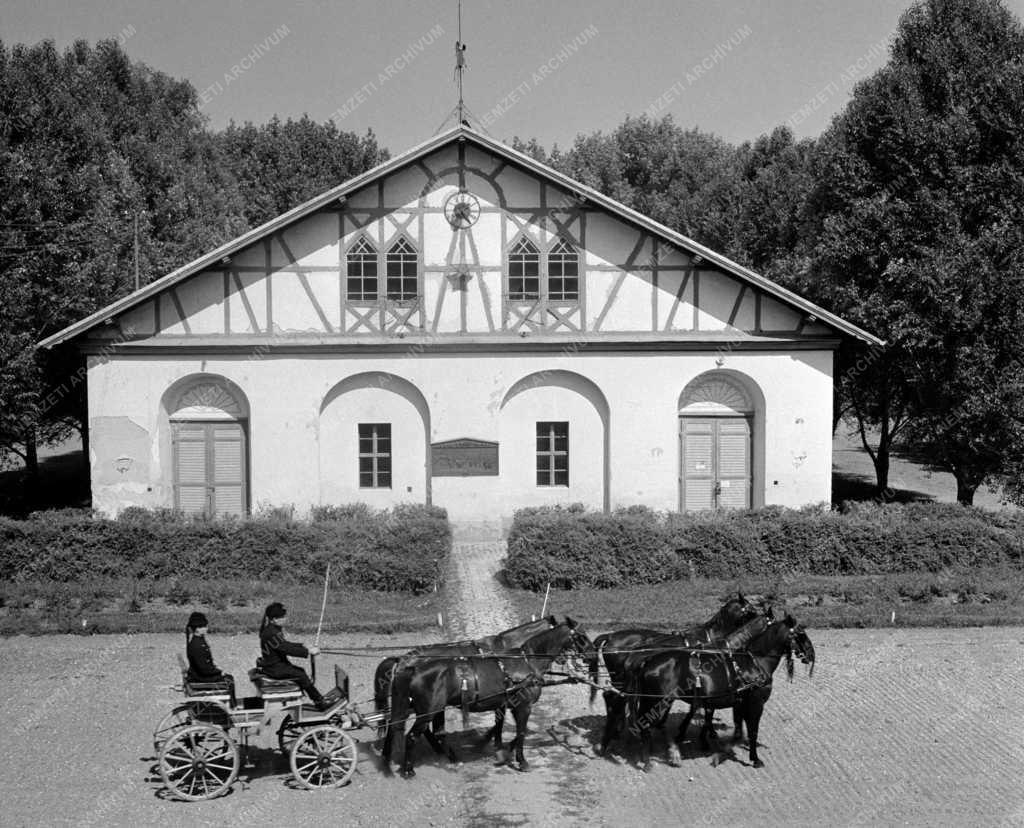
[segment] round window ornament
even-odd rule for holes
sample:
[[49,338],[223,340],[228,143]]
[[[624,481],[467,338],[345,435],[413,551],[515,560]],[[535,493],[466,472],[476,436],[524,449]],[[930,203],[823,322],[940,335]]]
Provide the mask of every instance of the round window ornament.
[[444,214],[453,229],[466,229],[475,224],[479,217],[481,210],[479,200],[472,194],[463,189],[448,196],[444,203]]

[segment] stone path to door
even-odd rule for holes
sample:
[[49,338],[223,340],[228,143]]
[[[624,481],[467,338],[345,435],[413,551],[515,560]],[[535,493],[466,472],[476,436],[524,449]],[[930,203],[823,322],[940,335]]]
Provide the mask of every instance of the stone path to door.
[[[509,767],[492,767],[492,763],[470,762],[459,771],[467,776],[469,783],[464,790],[460,815],[466,825],[563,825],[583,822],[598,798],[593,781],[586,775],[587,759],[566,749],[566,745],[583,745],[581,735],[559,723],[567,718],[572,705],[566,688],[547,688],[531,716],[525,750],[532,771],[523,774]],[[476,638],[531,620],[517,616],[498,578],[507,547],[498,529],[482,534],[479,527],[453,525],[453,545],[446,582],[446,631],[451,639]],[[492,725],[492,714],[472,715],[470,724],[481,732]],[[450,732],[463,728],[458,711],[449,711],[446,726]],[[511,715],[507,717],[504,735],[506,745],[515,734]]]

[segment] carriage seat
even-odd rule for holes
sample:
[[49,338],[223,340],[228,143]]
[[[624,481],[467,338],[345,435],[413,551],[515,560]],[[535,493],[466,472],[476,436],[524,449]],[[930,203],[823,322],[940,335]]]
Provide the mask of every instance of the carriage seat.
[[184,677],[183,682],[184,693],[188,697],[200,697],[219,698],[226,699],[230,698],[230,687],[227,681],[200,682],[189,681]]
[[302,691],[294,681],[287,679],[276,679],[265,675],[256,668],[252,668],[248,674],[250,679],[263,698],[271,697],[280,698],[297,697],[302,695]]

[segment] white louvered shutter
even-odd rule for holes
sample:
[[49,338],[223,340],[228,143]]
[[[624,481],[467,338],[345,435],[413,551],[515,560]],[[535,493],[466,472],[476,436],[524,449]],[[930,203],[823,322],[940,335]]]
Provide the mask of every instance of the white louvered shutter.
[[207,456],[205,430],[202,424],[181,423],[175,425],[174,468],[175,482],[176,508],[190,514],[202,514],[207,508]]
[[684,494],[682,508],[687,511],[710,509],[714,507],[714,420],[696,420],[687,418],[682,421],[683,435],[682,470]]
[[240,425],[236,423],[212,425],[213,439],[214,472],[213,476],[214,490],[214,502],[213,507],[216,514],[242,515],[245,510],[245,499],[244,495],[245,483],[245,454],[244,433]]
[[750,508],[750,431],[748,421],[744,418],[729,418],[717,420],[717,480],[719,488],[718,506],[725,508]]

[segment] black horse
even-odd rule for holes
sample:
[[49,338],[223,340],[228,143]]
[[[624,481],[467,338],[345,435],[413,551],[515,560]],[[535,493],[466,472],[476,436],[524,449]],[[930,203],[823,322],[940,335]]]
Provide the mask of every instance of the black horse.
[[[391,717],[387,715],[393,677],[400,664],[419,657],[452,656],[463,656],[505,652],[521,646],[533,635],[556,626],[558,622],[553,615],[522,624],[496,634],[471,640],[428,644],[417,647],[400,656],[389,657],[382,660],[375,671],[374,686],[374,700],[376,712],[385,714],[378,728],[378,738],[382,741],[384,758],[387,762],[390,757],[389,721]],[[436,715],[431,727],[424,735],[437,754],[447,753],[450,760],[455,761],[454,751],[446,743],[443,710]],[[505,712],[503,708],[495,710],[495,724],[484,737],[484,741],[494,738],[496,747],[500,747]]]
[[[521,771],[529,769],[523,753],[523,744],[533,704],[539,699],[545,676],[553,661],[570,653],[584,659],[593,647],[592,642],[574,620],[567,618],[565,622],[533,636],[519,648],[502,654],[417,658],[399,667],[392,682],[391,722],[393,726],[394,756],[406,778],[413,776],[413,752],[418,736],[424,733],[436,715],[447,707],[461,707],[465,722],[468,713],[510,708],[516,723],[516,734],[510,747]],[[415,716],[414,724],[403,740],[404,724],[410,712]]]
[[643,769],[651,768],[650,746],[652,726],[662,726],[674,701],[685,701],[690,708],[669,751],[669,764],[678,765],[681,746],[694,711],[699,707],[705,711],[705,721],[701,731],[701,743],[706,749],[713,734],[712,710],[732,707],[739,734],[744,723],[748,732],[750,761],[754,767],[763,767],[757,753],[758,729],[764,706],[771,694],[772,676],[785,655],[791,677],[793,654],[809,665],[813,674],[814,648],[803,627],[788,615],[781,621],[772,623],[762,632],[752,637],[744,650],[725,648],[680,648],[652,654],[633,668],[628,677],[626,686],[632,730],[638,733],[641,739]]
[[626,710],[625,700],[619,691],[624,689],[628,670],[653,652],[667,648],[689,647],[720,642],[747,622],[759,617],[770,616],[771,608],[760,607],[747,600],[741,593],[729,598],[708,621],[681,631],[671,633],[647,629],[628,629],[602,635],[594,640],[595,652],[588,666],[592,682],[590,700],[592,704],[596,696],[601,662],[606,666],[612,689],[603,692],[606,710],[605,726],[598,753],[604,754],[612,740],[620,733]]

